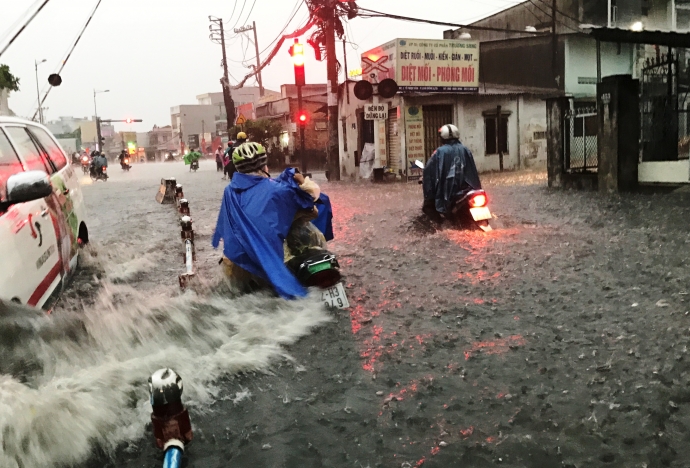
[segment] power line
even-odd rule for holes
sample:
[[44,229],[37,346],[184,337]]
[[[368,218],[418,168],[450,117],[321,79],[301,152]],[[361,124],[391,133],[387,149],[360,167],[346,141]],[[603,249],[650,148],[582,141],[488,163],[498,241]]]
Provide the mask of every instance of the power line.
[[577,29],[573,28],[564,22],[552,17],[552,14],[547,11],[545,11],[534,2],[534,0],[528,0],[528,1],[549,18],[551,18],[562,25],[563,26],[568,29],[575,32],[579,32]]
[[[61,66],[56,74],[59,75],[63,70],[76,47],[83,35],[103,0],[99,0],[87,20],[66,57],[62,62]],[[48,90],[41,101],[36,111],[33,116],[32,120],[36,118],[36,116],[40,109],[43,105],[53,87],[48,89]]]
[[250,18],[254,8],[256,6],[257,0],[254,0],[253,4],[244,22],[245,23],[247,23],[249,19]]
[[237,19],[235,23],[230,29],[232,30],[236,27],[240,20],[245,7],[246,7],[247,0],[244,0],[243,3],[242,9],[241,9]]
[[19,36],[28,26],[38,14],[46,5],[50,0],[45,0],[39,7],[28,19],[25,23],[16,33],[10,40],[6,46],[0,51],[0,57],[6,51]]
[[[580,23],[580,20],[571,16],[568,14],[560,10],[556,9],[557,13],[561,15],[566,18],[570,19],[578,24]],[[542,3],[546,5],[551,8],[553,6],[548,4],[545,0],[538,0]]]
[[[368,12],[363,15],[358,13],[358,17],[367,18],[387,18],[405,21],[416,22],[442,26],[449,26],[464,29],[499,32],[508,32],[518,34],[523,34],[527,33],[523,30],[516,30],[504,28],[498,28],[470,25],[466,25],[454,23],[416,18],[393,14],[385,13],[367,9],[360,9],[360,11]],[[546,33],[532,32],[527,32],[529,34],[536,35],[543,35]]]

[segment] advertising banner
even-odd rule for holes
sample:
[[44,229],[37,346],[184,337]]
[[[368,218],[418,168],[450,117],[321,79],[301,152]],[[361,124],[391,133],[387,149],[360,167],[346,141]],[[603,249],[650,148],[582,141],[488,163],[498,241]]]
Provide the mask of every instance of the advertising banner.
[[419,160],[424,163],[426,161],[424,135],[423,114],[421,106],[405,106],[405,113],[406,146],[407,158],[407,172],[409,181],[418,180],[422,175],[422,170],[414,167],[414,161]]
[[395,40],[366,52],[362,56],[363,78],[377,83],[386,78],[393,78],[397,83],[401,92],[457,92],[468,93],[479,92],[479,42],[462,40],[404,39]]

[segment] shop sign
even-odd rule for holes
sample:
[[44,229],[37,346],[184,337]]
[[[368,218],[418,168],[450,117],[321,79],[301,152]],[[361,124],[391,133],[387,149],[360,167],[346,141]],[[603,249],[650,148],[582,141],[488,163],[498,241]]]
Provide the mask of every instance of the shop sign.
[[362,54],[363,77],[380,81],[385,78],[392,78],[398,83],[400,91],[429,92],[479,92],[479,42],[462,40],[401,39],[397,39]]
[[406,153],[407,151],[407,167],[408,181],[417,180],[421,178],[423,171],[414,165],[415,160],[426,161],[424,135],[424,128],[422,106],[405,106]]

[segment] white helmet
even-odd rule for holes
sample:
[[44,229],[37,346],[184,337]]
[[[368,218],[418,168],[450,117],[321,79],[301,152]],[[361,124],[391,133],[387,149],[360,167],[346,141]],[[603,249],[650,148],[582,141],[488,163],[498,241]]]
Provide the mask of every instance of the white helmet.
[[444,140],[459,139],[460,137],[459,129],[455,125],[447,124],[442,126],[439,130],[439,134],[440,138]]

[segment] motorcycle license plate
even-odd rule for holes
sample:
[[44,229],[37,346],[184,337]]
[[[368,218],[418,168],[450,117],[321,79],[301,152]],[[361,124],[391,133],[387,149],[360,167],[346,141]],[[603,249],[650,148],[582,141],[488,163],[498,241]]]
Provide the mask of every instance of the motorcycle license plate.
[[342,283],[338,283],[338,284],[326,290],[322,291],[322,301],[328,306],[342,309],[350,307],[348,299],[346,294],[345,289]]
[[493,218],[488,207],[480,207],[478,208],[470,208],[470,212],[474,220],[474,221],[478,221],[487,220]]

